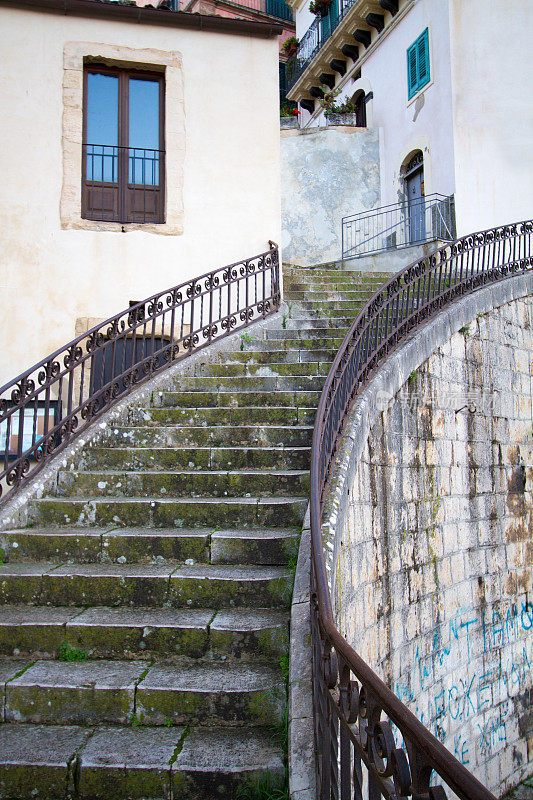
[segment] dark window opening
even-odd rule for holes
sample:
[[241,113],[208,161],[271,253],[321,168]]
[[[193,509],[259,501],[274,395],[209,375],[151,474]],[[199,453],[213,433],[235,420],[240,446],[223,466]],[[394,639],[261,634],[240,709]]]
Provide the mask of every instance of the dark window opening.
[[164,223],[164,190],[165,168],[164,133],[164,78],[162,74],[131,70],[127,71],[91,65],[84,70],[84,129],[82,151],[82,217],[93,220],[123,222]]

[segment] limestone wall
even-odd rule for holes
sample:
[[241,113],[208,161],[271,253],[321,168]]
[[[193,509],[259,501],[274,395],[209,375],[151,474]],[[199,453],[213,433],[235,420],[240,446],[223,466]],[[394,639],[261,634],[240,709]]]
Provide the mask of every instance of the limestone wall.
[[[533,297],[521,297],[491,310],[489,294],[483,302],[463,301],[460,315],[450,313],[441,332],[441,343],[424,362],[424,351],[439,339],[430,327],[409,343],[403,357],[411,370],[394,384],[392,364],[388,379],[355,412],[344,447],[344,463],[331,498],[324,534],[333,555],[329,563],[337,621],[350,643],[457,758],[497,795],[532,771],[533,741],[532,687],[533,639],[532,565],[533,561],[533,440],[532,435]],[[455,326],[455,333],[446,341],[442,332]],[[346,469],[354,449],[361,455]],[[357,436],[367,424],[362,442]],[[402,364],[401,352],[394,363]]]
[[341,257],[341,221],[343,216],[367,210],[380,205],[379,170],[379,130],[340,126],[313,132],[281,131],[282,239],[283,261],[305,266],[337,260]]

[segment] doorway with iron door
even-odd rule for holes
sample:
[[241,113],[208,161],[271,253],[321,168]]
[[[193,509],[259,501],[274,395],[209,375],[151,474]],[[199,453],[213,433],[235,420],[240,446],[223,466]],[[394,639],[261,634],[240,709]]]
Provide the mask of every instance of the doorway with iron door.
[[419,150],[410,160],[406,167],[404,175],[404,181],[405,193],[407,200],[407,220],[406,241],[410,244],[416,244],[426,240],[425,204],[424,193],[423,153]]

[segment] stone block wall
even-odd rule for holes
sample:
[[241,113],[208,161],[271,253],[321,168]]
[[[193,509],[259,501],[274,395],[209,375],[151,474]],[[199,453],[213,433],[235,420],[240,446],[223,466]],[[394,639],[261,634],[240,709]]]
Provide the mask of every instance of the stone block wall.
[[380,393],[381,410],[376,413],[339,513],[330,568],[336,617],[341,630],[351,644],[447,748],[497,795],[533,771],[533,695],[531,666],[533,662],[533,439],[532,434],[533,298],[524,297],[475,316],[417,368],[394,396]]

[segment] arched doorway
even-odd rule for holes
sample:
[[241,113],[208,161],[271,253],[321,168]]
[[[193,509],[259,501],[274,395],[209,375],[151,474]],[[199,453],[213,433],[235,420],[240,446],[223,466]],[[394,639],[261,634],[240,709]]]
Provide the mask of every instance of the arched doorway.
[[364,90],[361,89],[354,94],[351,100],[351,103],[354,107],[354,112],[356,115],[356,123],[357,127],[367,127],[366,104],[366,99]]
[[407,223],[406,238],[409,244],[415,244],[426,240],[426,230],[424,188],[424,175],[423,152],[417,149],[408,159],[403,169],[404,190],[407,208]]

